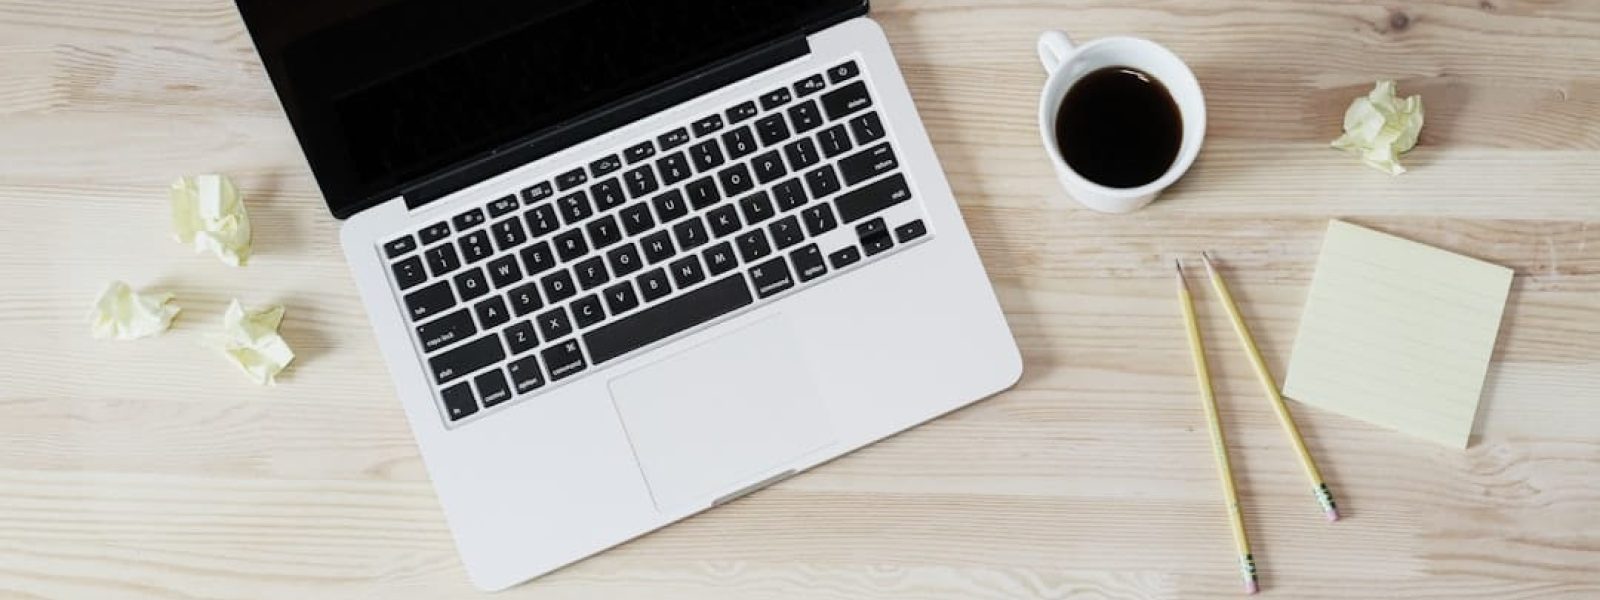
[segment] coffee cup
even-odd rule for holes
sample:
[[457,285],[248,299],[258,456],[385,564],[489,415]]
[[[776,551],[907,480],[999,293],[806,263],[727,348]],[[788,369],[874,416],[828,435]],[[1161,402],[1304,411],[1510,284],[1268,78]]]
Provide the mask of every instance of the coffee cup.
[[[1067,194],[1085,207],[1107,213],[1127,213],[1149,204],[1188,170],[1199,152],[1206,129],[1206,110],[1202,90],[1190,69],[1171,51],[1152,41],[1130,37],[1106,37],[1076,46],[1065,32],[1051,30],[1039,36],[1037,53],[1049,77],[1040,95],[1038,122],[1046,151]],[[1164,110],[1158,93],[1170,99]]]

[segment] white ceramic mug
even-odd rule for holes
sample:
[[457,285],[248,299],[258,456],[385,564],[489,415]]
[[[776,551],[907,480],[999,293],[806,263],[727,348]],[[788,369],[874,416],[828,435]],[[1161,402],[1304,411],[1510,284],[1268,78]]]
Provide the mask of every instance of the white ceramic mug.
[[[1191,70],[1172,52],[1150,40],[1128,37],[1110,37],[1075,46],[1064,31],[1045,31],[1038,40],[1038,55],[1049,76],[1040,97],[1038,122],[1044,144],[1053,162],[1059,180],[1069,195],[1088,208],[1107,213],[1126,213],[1147,205],[1185,173],[1198,154],[1206,130],[1206,110],[1201,89]],[[1102,68],[1117,66],[1130,67],[1150,74],[1165,86],[1179,109],[1183,126],[1182,140],[1176,159],[1166,172],[1152,182],[1134,188],[1114,188],[1092,182],[1073,170],[1063,158],[1056,135],[1056,121],[1061,103],[1067,93],[1083,76]]]

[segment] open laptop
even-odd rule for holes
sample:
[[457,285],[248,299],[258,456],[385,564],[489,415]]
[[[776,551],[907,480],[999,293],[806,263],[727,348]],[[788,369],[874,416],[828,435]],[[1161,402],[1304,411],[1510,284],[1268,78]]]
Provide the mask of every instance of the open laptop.
[[1004,389],[1021,375],[1020,357],[884,35],[860,0],[238,0],[238,4],[333,215],[344,219],[341,243],[468,574],[484,590],[514,585],[759,488]]

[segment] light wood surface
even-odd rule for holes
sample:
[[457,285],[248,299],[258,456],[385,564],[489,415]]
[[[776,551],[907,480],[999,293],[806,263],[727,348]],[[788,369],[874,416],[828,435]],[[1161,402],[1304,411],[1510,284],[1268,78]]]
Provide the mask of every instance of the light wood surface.
[[[1513,267],[1517,273],[1470,449],[1452,450],[1296,404],[1298,420],[1341,502],[1346,521],[1323,523],[1287,443],[1209,291],[1196,293],[1265,595],[1283,598],[1600,598],[1600,2],[1574,0],[1455,0],[1447,2],[1093,1],[884,0],[876,4],[1026,359],[1026,375],[1015,389],[742,500],[501,595],[510,598],[1149,598],[1235,598],[1234,557],[1172,289],[1170,259],[1212,249],[1230,265],[1229,278],[1273,367],[1281,377],[1326,219],[1334,216]],[[0,0],[0,506],[0,598],[431,598],[472,596],[337,248],[336,233],[233,6],[224,0]],[[1121,33],[1151,37],[1189,60],[1209,97],[1211,136],[1192,172],[1161,201],[1135,214],[1111,217],[1062,207],[1033,123],[1042,76],[1032,42],[1043,27],[1065,28],[1080,40]],[[250,267],[235,271],[170,241],[164,187],[175,175],[229,172],[247,193],[259,252]],[[1346,103],[1382,76],[1425,98],[1428,123],[1402,177],[1384,176],[1329,148]],[[288,305],[285,334],[301,358],[277,388],[257,388],[202,343],[230,297]],[[129,344],[92,341],[83,316],[95,292],[113,278],[176,292],[185,312],[168,336]]]

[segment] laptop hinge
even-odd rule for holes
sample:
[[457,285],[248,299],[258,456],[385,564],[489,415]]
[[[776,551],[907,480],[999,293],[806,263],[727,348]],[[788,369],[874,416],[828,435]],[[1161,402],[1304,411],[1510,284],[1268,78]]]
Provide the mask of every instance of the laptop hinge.
[[581,143],[610,131],[810,53],[810,46],[804,33],[774,41],[631,96],[574,120],[558,125],[420,182],[402,193],[408,208],[414,209],[499,174]]

